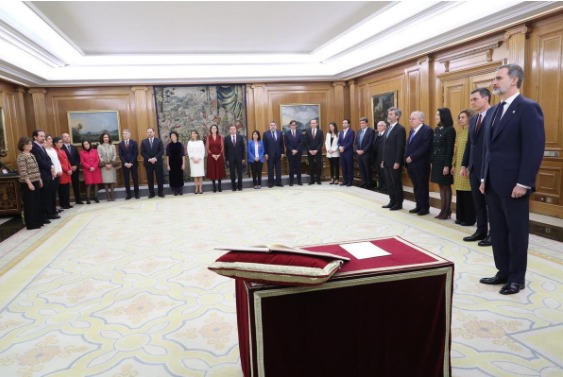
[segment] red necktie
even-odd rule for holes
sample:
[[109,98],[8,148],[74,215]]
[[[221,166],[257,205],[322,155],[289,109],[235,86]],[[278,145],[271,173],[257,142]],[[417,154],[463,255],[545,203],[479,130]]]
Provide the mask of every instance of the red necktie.
[[481,119],[482,121],[481,114],[479,114],[478,117],[475,130],[475,133],[478,133],[481,125]]

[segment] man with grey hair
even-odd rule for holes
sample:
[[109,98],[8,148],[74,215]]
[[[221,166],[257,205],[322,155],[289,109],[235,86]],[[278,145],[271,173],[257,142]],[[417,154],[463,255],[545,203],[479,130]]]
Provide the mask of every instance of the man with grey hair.
[[489,211],[494,261],[498,271],[495,276],[479,279],[482,284],[504,284],[499,293],[505,295],[514,294],[525,288],[525,275],[527,267],[527,253],[529,238],[529,200],[531,193],[535,191],[536,177],[540,167],[545,147],[545,133],[543,112],[538,103],[521,95],[520,90],[523,78],[523,69],[514,63],[500,66],[493,79],[493,93],[501,98],[501,102],[489,110],[492,114],[485,125],[483,164],[480,190],[484,193]]
[[381,207],[394,211],[402,209],[403,198],[402,177],[402,167],[404,163],[404,156],[406,137],[406,133],[405,129],[399,122],[401,114],[401,110],[395,107],[388,109],[387,119],[390,125],[384,136],[383,147],[383,157],[381,165],[384,169],[385,173],[385,179],[390,199],[389,203]]
[[413,185],[416,204],[415,208],[408,212],[415,213],[420,216],[429,214],[429,189],[430,161],[433,144],[433,131],[429,126],[424,124],[424,113],[420,111],[413,111],[409,119],[411,129],[405,151],[405,162],[407,167],[407,171]]
[[118,147],[120,159],[122,163],[122,168],[126,193],[126,200],[131,199],[130,178],[131,177],[133,181],[135,199],[140,199],[139,191],[138,176],[138,164],[137,160],[138,152],[138,146],[136,141],[130,139],[131,133],[129,129],[124,129],[122,133],[123,140],[119,143]]

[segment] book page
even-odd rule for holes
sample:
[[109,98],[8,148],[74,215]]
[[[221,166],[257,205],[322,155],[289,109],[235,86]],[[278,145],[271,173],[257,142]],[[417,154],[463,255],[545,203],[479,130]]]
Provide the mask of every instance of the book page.
[[338,245],[351,254],[357,259],[364,259],[382,256],[390,255],[390,253],[378,247],[370,242],[360,242],[356,243],[343,244]]

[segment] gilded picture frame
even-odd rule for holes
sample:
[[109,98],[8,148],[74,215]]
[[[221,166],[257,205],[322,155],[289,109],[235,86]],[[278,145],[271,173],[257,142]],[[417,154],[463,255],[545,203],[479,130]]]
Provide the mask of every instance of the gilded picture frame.
[[377,94],[372,97],[372,110],[373,122],[374,128],[379,121],[387,121],[387,112],[389,108],[397,106],[397,91],[388,92]]
[[68,111],[68,116],[69,132],[72,144],[79,145],[85,140],[91,143],[99,143],[99,139],[102,134],[107,132],[111,137],[113,144],[118,144],[121,140],[121,130],[119,112],[112,110],[97,110],[95,111]]

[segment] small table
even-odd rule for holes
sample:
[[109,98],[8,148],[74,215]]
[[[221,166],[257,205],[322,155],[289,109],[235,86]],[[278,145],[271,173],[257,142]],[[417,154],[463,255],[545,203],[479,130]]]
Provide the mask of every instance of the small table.
[[330,252],[352,258],[327,283],[313,287],[286,287],[261,284],[236,280],[237,318],[242,369],[245,377],[293,377],[420,376],[450,376],[450,334],[454,264],[397,237],[368,240],[392,255],[357,260],[337,244],[302,247],[307,250]]

